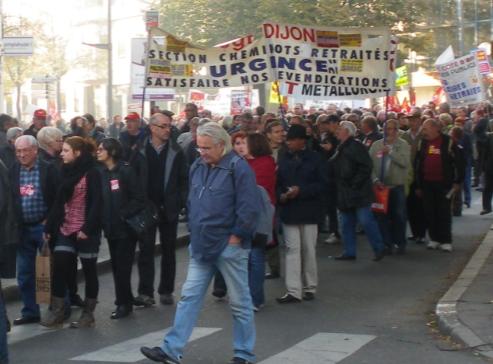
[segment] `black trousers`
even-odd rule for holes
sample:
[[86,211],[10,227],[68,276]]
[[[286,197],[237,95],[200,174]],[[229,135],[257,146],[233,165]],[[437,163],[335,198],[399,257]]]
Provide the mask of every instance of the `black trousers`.
[[426,219],[424,213],[423,203],[423,199],[417,196],[416,195],[416,187],[415,183],[411,183],[409,194],[407,200],[408,219],[412,234],[415,237],[424,238],[426,234]]
[[491,201],[493,196],[493,174],[487,173],[485,173],[484,178],[484,188],[482,194],[482,202],[483,210],[490,210],[492,209],[492,205]]
[[[71,252],[61,251],[55,251],[53,254],[53,281],[52,285],[53,289],[53,296],[58,297],[65,297],[68,288],[75,280],[73,266],[76,265],[77,259],[77,255]],[[85,297],[91,299],[97,299],[99,288],[99,284],[97,270],[97,258],[80,258],[85,280]]]
[[154,278],[155,274],[154,257],[155,248],[156,230],[159,230],[161,249],[161,260],[160,281],[158,291],[159,294],[170,294],[174,292],[174,287],[176,271],[176,257],[175,253],[177,236],[178,219],[171,221],[161,218],[157,227],[150,229],[144,238],[139,241],[139,249],[140,251],[138,260],[139,282],[138,293],[152,297],[154,293]]
[[129,236],[128,238],[120,239],[108,239],[109,248],[113,275],[115,287],[115,294],[116,296],[115,305],[131,305],[133,301],[133,296],[131,286],[131,279],[132,267],[134,259],[137,240],[136,237]]
[[446,197],[450,190],[441,183],[433,182],[424,182],[422,187],[423,195],[423,205],[429,233],[430,239],[441,244],[448,244],[452,243],[452,231],[451,200]]

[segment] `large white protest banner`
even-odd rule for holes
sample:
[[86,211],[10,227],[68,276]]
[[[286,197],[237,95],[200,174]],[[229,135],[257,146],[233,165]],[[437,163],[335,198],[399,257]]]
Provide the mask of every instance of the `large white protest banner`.
[[393,89],[393,57],[392,38],[387,28],[319,28],[265,23],[262,27],[262,38],[255,40],[251,36],[240,38],[223,46],[203,49],[182,41],[159,29],[153,30],[153,36],[162,36],[166,39],[163,44],[152,42],[148,55],[148,77],[146,81],[147,87],[196,88],[217,88],[248,85],[277,81],[287,84],[289,94],[299,93],[305,96],[339,98],[362,98],[384,96],[388,90]]
[[478,103],[484,100],[485,96],[484,90],[478,68],[477,60],[475,55],[466,55],[449,62],[437,65],[436,66],[439,73],[443,88],[446,94],[448,102],[451,107],[456,107],[465,106]]

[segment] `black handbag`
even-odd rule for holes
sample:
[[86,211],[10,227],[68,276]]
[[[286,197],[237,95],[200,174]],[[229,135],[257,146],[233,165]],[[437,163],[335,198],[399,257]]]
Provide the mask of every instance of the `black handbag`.
[[145,208],[135,215],[125,220],[128,225],[132,230],[135,233],[139,236],[143,235],[146,232],[157,224],[159,218],[157,209],[153,205],[149,205],[145,207]]

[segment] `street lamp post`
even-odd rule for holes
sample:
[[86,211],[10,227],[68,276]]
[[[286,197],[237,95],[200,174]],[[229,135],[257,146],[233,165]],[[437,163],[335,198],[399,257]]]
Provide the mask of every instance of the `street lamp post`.
[[107,70],[108,74],[107,95],[107,120],[108,126],[111,122],[112,118],[112,101],[113,103],[112,96],[112,37],[112,23],[111,4],[111,0],[107,0],[107,28],[108,38],[107,43],[108,61]]

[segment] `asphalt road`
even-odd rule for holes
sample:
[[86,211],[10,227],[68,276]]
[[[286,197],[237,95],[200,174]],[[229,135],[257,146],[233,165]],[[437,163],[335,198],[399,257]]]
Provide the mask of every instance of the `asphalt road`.
[[[454,253],[431,251],[410,242],[407,255],[387,257],[379,263],[371,262],[372,254],[364,236],[360,236],[358,260],[354,262],[339,262],[328,258],[340,252],[341,246],[319,243],[318,256],[320,286],[314,301],[288,305],[278,305],[274,299],[285,292],[282,280],[266,281],[267,304],[256,316],[258,361],[264,364],[296,363],[387,364],[445,363],[450,364],[480,363],[485,361],[458,347],[436,332],[432,313],[436,302],[456,277],[493,221],[493,216],[479,216],[479,194],[472,208],[464,211],[464,217],[454,218]],[[131,317],[117,321],[109,320],[113,305],[113,283],[111,275],[107,273],[100,277],[100,303],[96,310],[96,328],[80,330],[66,328],[53,331],[41,329],[37,324],[15,329],[9,334],[11,362],[29,364],[150,362],[138,355],[138,347],[143,344],[158,345],[165,329],[172,325],[175,306],[163,306],[159,304],[152,308],[136,310]],[[218,302],[208,295],[197,326],[201,328],[187,348],[183,363],[226,363],[232,355],[231,345],[232,337],[231,318],[227,302]],[[178,264],[177,285],[178,293],[185,277],[188,254],[186,248],[177,252]],[[20,302],[8,304],[9,317],[15,318],[20,308]],[[132,278],[137,281],[136,269]],[[79,313],[74,310],[73,318]]]

